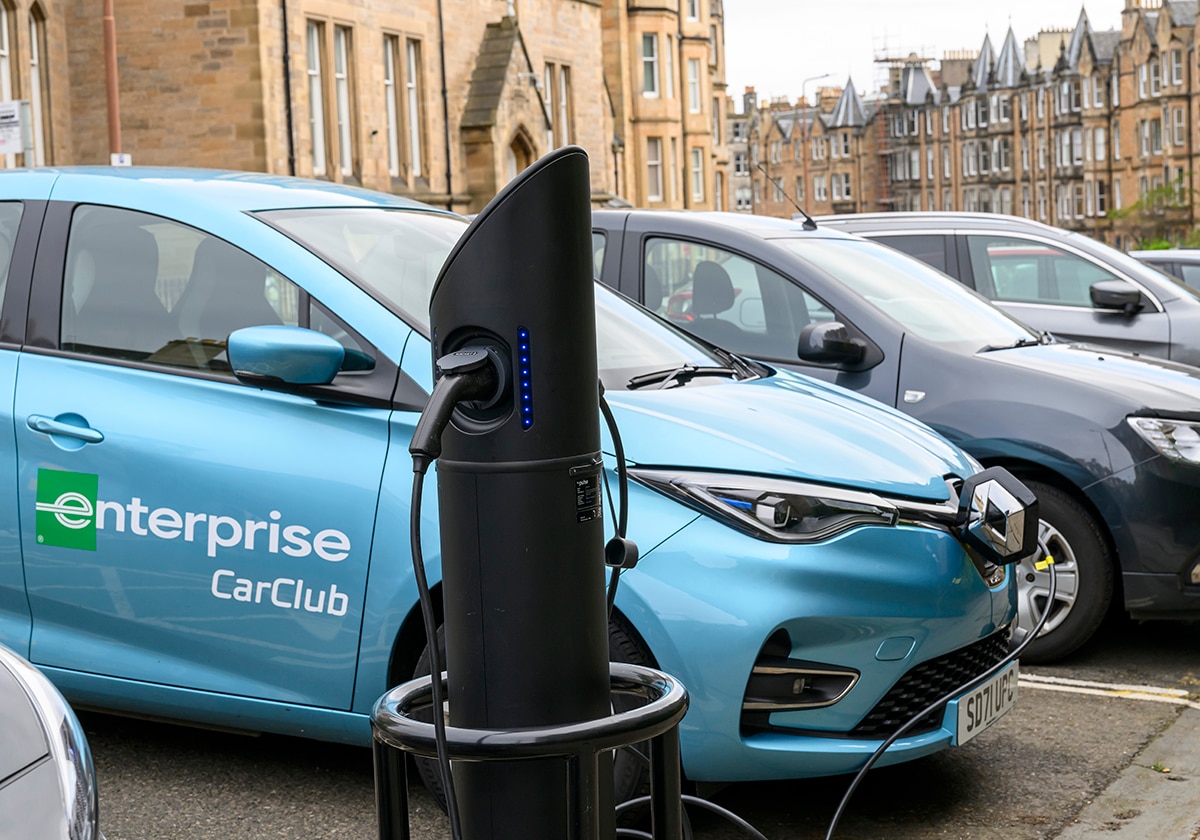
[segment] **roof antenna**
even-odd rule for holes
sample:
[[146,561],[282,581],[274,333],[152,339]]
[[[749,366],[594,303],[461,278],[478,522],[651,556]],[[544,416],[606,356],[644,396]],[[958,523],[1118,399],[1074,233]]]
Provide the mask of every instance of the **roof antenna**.
[[782,183],[782,178],[776,179],[771,176],[766,168],[760,162],[756,162],[757,167],[760,169],[785,198],[798,212],[804,219],[803,228],[807,230],[813,230],[817,229],[817,224],[805,211],[801,206],[788,195]]

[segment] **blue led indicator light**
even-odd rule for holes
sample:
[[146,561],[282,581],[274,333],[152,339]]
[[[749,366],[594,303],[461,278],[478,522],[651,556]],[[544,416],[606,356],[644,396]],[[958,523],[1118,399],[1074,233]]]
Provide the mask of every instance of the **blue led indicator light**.
[[518,327],[518,336],[520,383],[519,387],[521,411],[521,424],[523,429],[529,429],[533,424],[532,389],[532,369],[529,331],[523,327]]

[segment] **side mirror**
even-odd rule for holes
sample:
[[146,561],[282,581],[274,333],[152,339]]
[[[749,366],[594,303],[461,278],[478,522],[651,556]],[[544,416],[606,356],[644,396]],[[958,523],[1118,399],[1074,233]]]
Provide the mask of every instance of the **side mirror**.
[[1127,315],[1132,316],[1142,309],[1142,296],[1139,290],[1131,284],[1123,280],[1102,280],[1092,284],[1089,289],[1092,305],[1096,308],[1110,310],[1119,310]]
[[227,355],[234,374],[243,383],[270,390],[290,391],[298,387],[330,384],[342,368],[345,357],[345,348],[333,338],[312,330],[288,326],[264,325],[240,329],[230,334],[227,343]]
[[807,324],[800,332],[797,350],[800,359],[807,362],[822,363],[856,364],[862,361],[866,352],[866,344],[861,339],[853,338],[845,325],[836,320]]
[[1037,497],[1023,484],[1003,467],[991,467],[966,479],[960,493],[956,522],[959,533],[966,545],[994,564],[1001,565],[1014,563],[1031,555],[1038,549],[1039,507]]

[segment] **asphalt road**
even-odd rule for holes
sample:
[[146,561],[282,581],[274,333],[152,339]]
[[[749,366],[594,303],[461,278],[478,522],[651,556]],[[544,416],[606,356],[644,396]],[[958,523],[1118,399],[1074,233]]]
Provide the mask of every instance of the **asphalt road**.
[[[1016,710],[966,746],[908,764],[872,771],[852,798],[835,836],[842,838],[976,838],[1014,840],[1056,837],[1180,712],[1181,706],[1102,693],[1049,690],[1024,681]],[[101,800],[101,825],[109,840],[170,840],[188,838],[376,838],[371,759],[367,750],[272,736],[250,737],[85,713],[82,718],[96,759]],[[1107,684],[1146,685],[1200,692],[1200,625],[1112,621],[1086,649],[1062,665],[1022,668],[1026,676]],[[734,785],[710,795],[711,801],[741,816],[771,840],[821,839],[849,780],[844,778]],[[417,783],[412,793],[414,838],[448,837],[447,822]],[[697,839],[712,840],[749,836],[727,821],[698,809],[690,817]]]

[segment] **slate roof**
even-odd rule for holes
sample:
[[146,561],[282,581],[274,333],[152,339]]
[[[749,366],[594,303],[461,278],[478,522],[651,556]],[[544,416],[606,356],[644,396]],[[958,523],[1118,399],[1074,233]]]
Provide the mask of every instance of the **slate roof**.
[[985,90],[989,87],[996,59],[995,53],[991,43],[989,35],[985,35],[984,41],[971,71],[971,80],[977,90]]
[[1003,88],[1014,87],[1018,85],[1024,72],[1023,61],[1023,50],[1018,46],[1016,38],[1010,26],[999,55],[996,60],[994,77],[996,86]]
[[925,105],[927,95],[935,91],[928,69],[923,65],[909,63],[902,68],[900,83],[900,97],[905,104],[914,105]]
[[865,105],[855,88],[852,79],[848,79],[840,97],[826,125],[834,128],[855,127],[864,125],[867,121],[867,113]]

